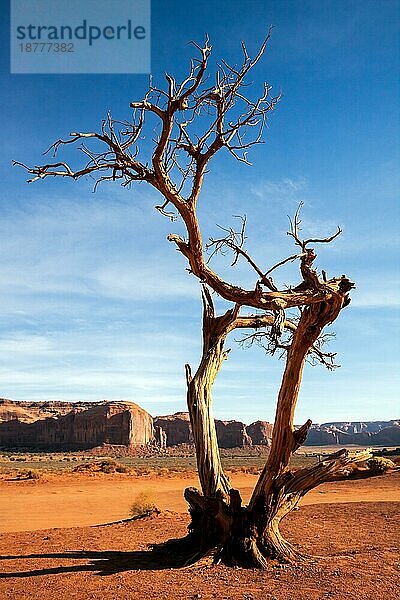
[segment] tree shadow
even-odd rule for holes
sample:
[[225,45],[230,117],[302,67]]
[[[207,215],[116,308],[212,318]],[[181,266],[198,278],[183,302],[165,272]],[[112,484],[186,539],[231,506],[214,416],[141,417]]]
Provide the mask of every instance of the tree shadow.
[[86,564],[64,565],[35,569],[27,571],[6,572],[0,573],[0,579],[33,577],[37,576],[67,573],[93,572],[101,576],[107,576],[130,570],[158,570],[182,568],[190,564],[193,552],[190,552],[184,539],[157,545],[148,550],[136,551],[70,551],[54,553],[0,556],[0,560],[7,561],[29,559],[50,559],[87,560]]

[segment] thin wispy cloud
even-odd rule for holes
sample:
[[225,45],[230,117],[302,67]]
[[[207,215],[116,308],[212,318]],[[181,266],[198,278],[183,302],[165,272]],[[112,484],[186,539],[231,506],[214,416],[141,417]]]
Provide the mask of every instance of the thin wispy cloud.
[[[179,231],[179,224],[171,224],[134,205],[116,201],[82,203],[72,199],[59,199],[55,205],[44,200],[24,211],[11,211],[0,224],[0,250],[7,259],[0,266],[0,283],[3,307],[0,317],[0,346],[4,355],[0,376],[1,395],[17,399],[44,400],[56,399],[73,400],[128,399],[138,402],[154,414],[183,409],[186,395],[183,365],[188,361],[195,369],[200,356],[201,336],[201,312],[199,283],[185,271],[186,262],[173,246],[164,241],[167,231]],[[234,341],[227,343],[234,350],[215,384],[216,413],[223,418],[239,417],[246,421],[262,417],[272,419],[283,364],[269,359],[259,350],[247,352],[238,349]],[[291,240],[276,230],[267,241],[264,236],[265,224],[250,219],[251,231],[248,246],[253,256],[273,263],[292,251]],[[375,309],[398,307],[398,300],[393,287],[389,285],[377,295],[370,287],[370,279],[360,277],[342,331],[351,330],[352,307]],[[276,182],[265,182],[257,189],[260,199],[266,194],[284,200],[284,207],[295,207],[308,188],[305,180],[282,179]],[[256,275],[242,261],[236,269],[231,269],[229,257],[225,257],[212,264],[230,280],[252,287]],[[330,234],[335,225],[331,220],[305,216],[303,222],[304,232],[323,236]],[[282,282],[299,280],[298,265],[290,265],[282,273]],[[337,258],[324,247],[320,258],[337,270]],[[377,333],[364,328],[360,335],[367,339]],[[226,304],[216,301],[219,312],[226,310]],[[326,375],[321,369],[318,380]],[[274,220],[267,225],[274,228]]]
[[166,241],[164,249],[155,243],[153,249],[143,242],[147,236],[155,236],[153,223],[133,206],[109,203],[89,206],[71,201],[49,207],[45,202],[29,213],[12,215],[0,223],[0,248],[2,255],[8,258],[0,266],[0,285],[4,293],[11,293],[17,296],[51,295],[66,296],[105,296],[122,299],[151,301],[154,296],[195,296],[199,286],[183,269],[184,262]]
[[88,330],[61,332],[53,331],[47,335],[17,334],[7,336],[3,334],[0,339],[3,357],[0,373],[0,385],[3,396],[21,399],[49,400],[57,396],[66,400],[112,398],[116,396],[140,400],[163,400],[164,395],[184,395],[185,383],[183,365],[189,359],[198,360],[199,346],[189,333],[167,332],[165,326],[162,332],[151,330],[139,331],[131,325],[114,332]]
[[289,205],[303,200],[303,195],[307,188],[307,182],[305,178],[291,179],[293,178],[284,178],[280,180],[262,180],[250,186],[250,192],[258,198],[262,200],[267,200],[272,203],[278,203],[283,206],[286,204]]
[[365,289],[354,291],[352,295],[352,307],[367,308],[373,309],[376,308],[400,308],[400,287],[398,283],[396,290],[388,286],[384,286],[379,289],[379,293],[375,290],[370,288],[370,285]]

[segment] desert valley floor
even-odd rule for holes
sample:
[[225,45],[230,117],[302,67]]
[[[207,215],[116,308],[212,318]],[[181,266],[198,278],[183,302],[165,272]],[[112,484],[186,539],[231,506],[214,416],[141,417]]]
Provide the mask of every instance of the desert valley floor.
[[[200,565],[177,569],[173,556],[152,553],[149,545],[185,535],[188,520],[185,503],[182,497],[183,489],[197,482],[193,473],[132,476],[125,474],[48,474],[38,480],[18,481],[3,474],[0,484],[0,530],[1,548],[0,599],[70,599],[139,600],[158,598],[162,600],[206,599],[237,600],[322,600],[328,598],[339,600],[374,600],[382,597],[386,600],[400,599],[400,473],[357,482],[341,482],[325,484],[307,496],[300,508],[292,513],[284,524],[284,534],[307,553],[316,557],[313,561],[294,566],[272,564],[269,571]],[[114,522],[128,518],[132,499],[141,491],[155,496],[161,512],[143,519]],[[246,500],[256,479],[256,475],[235,472],[231,478]]]

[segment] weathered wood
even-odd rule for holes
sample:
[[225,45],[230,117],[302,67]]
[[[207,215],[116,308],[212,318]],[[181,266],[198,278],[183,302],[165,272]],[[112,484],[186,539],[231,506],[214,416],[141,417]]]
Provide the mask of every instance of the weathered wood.
[[232,311],[227,311],[225,321],[216,319],[211,296],[205,287],[202,292],[203,306],[203,344],[202,357],[198,369],[192,378],[190,366],[186,364],[187,396],[187,402],[195,445],[198,471],[201,487],[204,495],[210,497],[220,493],[228,495],[230,487],[229,480],[223,472],[218,445],[214,418],[212,412],[212,387],[222,363],[226,356],[223,348],[230,323],[235,320],[236,314]]
[[264,505],[243,506],[239,491],[232,488],[229,493],[229,501],[221,495],[213,498],[207,498],[194,488],[186,488],[185,497],[188,502],[192,519],[189,529],[193,547],[198,547],[197,559],[205,553],[208,557],[213,556],[215,562],[256,566],[262,568],[267,568],[269,558],[287,562],[297,562],[312,558],[301,553],[289,542],[282,537],[279,528],[281,521],[296,507],[303,496],[310,490],[324,482],[348,478],[370,476],[381,474],[386,470],[398,470],[391,461],[375,466],[371,448],[358,452],[343,450],[326,457],[314,466],[293,472],[285,471],[274,481],[274,488],[266,499]]
[[214,306],[211,295],[207,287],[203,286],[202,294],[203,308],[203,322],[202,326],[203,336],[202,357],[194,376],[189,365],[185,365],[187,388],[187,404],[195,443],[198,472],[202,491],[205,496],[214,496],[219,493],[228,496],[231,485],[222,468],[212,408],[212,388],[222,364],[229,354],[223,349],[227,335],[235,328],[253,327],[257,328],[267,325],[273,325],[274,317],[270,315],[258,315],[242,317],[239,314],[239,306],[237,305],[220,316],[216,316]]
[[368,476],[364,473],[381,472],[389,465],[368,465],[372,455],[370,450],[354,453],[344,450],[327,457],[315,466],[292,473],[287,468],[292,455],[304,441],[311,423],[309,419],[300,429],[294,430],[293,417],[306,358],[325,325],[333,321],[339,313],[345,301],[345,294],[339,294],[318,306],[306,307],[303,311],[287,355],[286,365],[279,394],[271,449],[267,463],[258,481],[248,506],[243,506],[239,491],[232,489],[222,469],[211,410],[211,391],[215,378],[226,355],[223,348],[227,334],[234,328],[243,324],[237,310],[228,311],[220,317],[216,317],[210,293],[203,291],[203,356],[194,378],[187,366],[188,402],[195,438],[200,481],[204,494],[192,489],[186,490],[185,496],[189,504],[192,521],[189,530],[195,544],[200,547],[199,553],[213,554],[217,562],[223,561],[229,564],[246,564],[266,568],[269,558],[291,562],[307,559],[282,536],[278,527],[283,518],[296,507],[301,498],[311,489],[326,481],[347,477]]
[[287,354],[286,364],[278,397],[269,458],[253,492],[250,504],[251,508],[258,502],[265,502],[268,494],[272,494],[275,480],[286,468],[292,455],[299,446],[299,442],[311,424],[310,420],[300,429],[300,433],[294,430],[294,413],[299,393],[303,370],[306,358],[325,325],[333,321],[338,315],[343,305],[343,296],[338,294],[331,300],[317,305],[309,306],[304,308]]

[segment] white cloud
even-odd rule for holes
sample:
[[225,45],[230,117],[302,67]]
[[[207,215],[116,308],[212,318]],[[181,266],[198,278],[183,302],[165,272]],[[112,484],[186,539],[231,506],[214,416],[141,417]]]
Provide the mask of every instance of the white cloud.
[[188,360],[196,363],[200,342],[186,333],[181,334],[174,331],[154,331],[154,327],[148,331],[139,331],[131,325],[126,331],[122,328],[119,332],[85,331],[54,332],[50,335],[2,335],[0,339],[3,357],[0,373],[0,396],[17,399],[48,400],[57,397],[66,400],[97,400],[103,398],[130,398],[140,403],[146,400],[168,401],[172,396],[185,398],[184,363]]
[[198,281],[190,277],[183,269],[177,270],[174,265],[163,257],[155,255],[150,258],[146,257],[143,261],[135,260],[130,264],[107,264],[92,275],[91,279],[93,292],[112,298],[121,298],[129,300],[153,301],[168,297],[180,298],[191,297],[198,297],[199,291]]
[[370,284],[367,289],[363,289],[360,291],[356,291],[352,292],[352,306],[363,308],[395,308],[400,306],[400,294],[399,289],[390,288],[390,287],[379,286],[375,289],[371,289]]
[[70,298],[76,296],[86,297],[103,295],[107,297],[132,300],[152,300],[156,297],[195,297],[198,293],[196,282],[185,270],[185,259],[175,251],[174,247],[165,241],[165,224],[131,205],[115,203],[83,204],[59,201],[51,207],[45,202],[24,213],[17,213],[3,220],[0,225],[0,254],[6,258],[0,266],[0,288],[3,295],[15,298],[54,295]]
[[295,179],[289,178],[284,178],[280,180],[263,180],[258,182],[250,187],[250,191],[257,197],[261,199],[265,199],[272,202],[276,201],[283,202],[281,201],[298,202],[299,200],[299,193],[305,191],[307,187],[307,182],[305,178],[299,178]]

